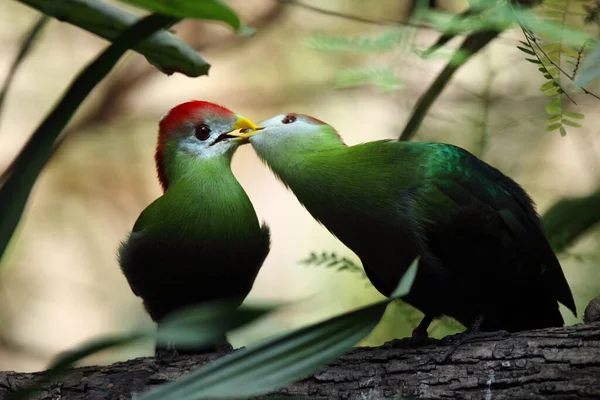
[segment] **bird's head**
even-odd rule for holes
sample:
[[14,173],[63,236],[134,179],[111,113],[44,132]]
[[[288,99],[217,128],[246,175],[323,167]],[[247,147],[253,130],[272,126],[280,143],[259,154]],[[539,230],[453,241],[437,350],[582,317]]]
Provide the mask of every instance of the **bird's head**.
[[270,150],[280,152],[284,150],[291,152],[306,152],[321,151],[330,148],[344,146],[342,140],[335,129],[326,123],[316,118],[303,114],[289,113],[275,116],[267,120],[260,122],[256,128],[247,128],[242,130],[241,138],[250,141],[260,156],[266,156]]
[[255,131],[258,127],[249,120],[219,105],[203,101],[190,101],[179,105],[173,108],[162,117],[159,124],[158,140],[155,157],[159,179],[164,191],[168,186],[168,177],[178,154],[199,159],[211,159],[221,157],[231,157],[238,146],[248,141],[230,134],[235,130],[244,129]]

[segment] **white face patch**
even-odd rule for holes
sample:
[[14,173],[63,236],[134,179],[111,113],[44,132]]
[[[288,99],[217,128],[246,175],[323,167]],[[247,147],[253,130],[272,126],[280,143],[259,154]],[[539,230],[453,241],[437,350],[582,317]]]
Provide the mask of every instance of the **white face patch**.
[[208,126],[211,130],[210,136],[205,140],[201,140],[195,136],[196,127],[198,126],[197,120],[193,119],[179,127],[175,133],[179,138],[178,145],[178,149],[183,152],[199,158],[212,158],[220,156],[232,150],[238,146],[239,142],[233,141],[229,139],[222,140],[215,143],[221,134],[226,133],[231,131],[235,122],[236,121],[226,120],[221,117],[208,115],[204,119],[204,124]]
[[[258,126],[265,128],[248,138],[257,151],[278,147],[292,145],[294,144],[294,140],[304,139],[310,139],[312,134],[321,134],[323,130],[324,125],[303,115],[291,114],[281,114],[259,123]],[[282,122],[285,120],[289,121],[288,115],[295,117],[295,121],[287,123]]]

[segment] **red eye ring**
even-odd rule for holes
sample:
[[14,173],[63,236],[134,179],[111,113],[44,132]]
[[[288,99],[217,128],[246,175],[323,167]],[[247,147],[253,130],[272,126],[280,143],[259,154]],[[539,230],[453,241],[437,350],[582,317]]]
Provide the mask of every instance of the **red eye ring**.
[[200,140],[203,141],[207,140],[210,136],[211,132],[211,130],[209,126],[205,124],[201,124],[195,127],[195,137]]
[[282,119],[282,123],[285,124],[289,124],[295,122],[297,119],[297,117],[293,115],[287,115]]

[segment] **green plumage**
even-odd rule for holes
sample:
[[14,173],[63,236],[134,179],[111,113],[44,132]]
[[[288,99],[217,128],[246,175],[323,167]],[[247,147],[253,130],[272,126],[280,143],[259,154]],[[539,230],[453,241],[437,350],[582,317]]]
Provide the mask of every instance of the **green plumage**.
[[485,316],[481,330],[503,329],[513,331],[562,325],[563,321],[558,309],[558,300],[575,312],[573,298],[560,266],[545,238],[530,199],[518,184],[463,149],[448,144],[379,141],[346,147],[332,128],[305,116],[295,115],[298,121],[283,126],[278,117],[259,124],[265,128],[249,138],[258,154],[293,192],[310,213],[359,256],[372,283],[383,295],[389,295],[416,256],[421,256],[418,274],[412,290],[405,300],[429,316],[449,315],[469,327],[481,313]]
[[237,298],[240,304],[249,292],[261,265],[269,250],[269,233],[266,225],[261,228],[251,202],[233,175],[227,160],[221,159],[207,161],[191,159],[184,177],[172,183],[166,193],[146,208],[139,217],[130,236],[119,251],[121,267],[135,294],[143,298],[145,305],[153,320],[160,321],[168,312],[187,306],[222,299]]
[[[265,224],[261,227],[252,204],[231,170],[231,158],[237,146],[221,133],[234,129],[235,116],[224,109],[209,110],[204,116],[206,123],[197,114],[203,111],[204,103],[192,102],[181,105],[162,120],[157,153],[157,164],[165,192],[145,209],[138,218],[131,233],[118,250],[120,265],[134,293],[143,299],[145,307],[153,320],[159,323],[171,312],[184,308],[222,300],[230,300],[239,305],[249,293],[270,246],[269,229]],[[205,126],[210,120],[215,134],[197,139],[194,135],[194,126]],[[202,353],[213,349],[186,349],[190,353]]]

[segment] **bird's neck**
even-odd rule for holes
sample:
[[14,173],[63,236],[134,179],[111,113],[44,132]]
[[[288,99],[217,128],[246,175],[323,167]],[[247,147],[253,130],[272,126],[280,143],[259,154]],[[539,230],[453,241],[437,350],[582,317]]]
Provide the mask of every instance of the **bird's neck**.
[[262,160],[266,162],[276,175],[287,185],[289,180],[298,175],[302,175],[304,170],[315,165],[311,163],[307,163],[308,159],[315,154],[326,154],[337,153],[344,150],[346,146],[337,135],[330,132],[325,132],[321,137],[314,138],[314,140],[289,140],[285,138],[274,138],[267,141],[256,143],[254,147],[257,153]]
[[160,198],[158,207],[153,208],[157,212],[156,219],[163,228],[173,228],[178,232],[189,237],[203,237],[208,235],[215,238],[236,236],[243,237],[247,231],[258,230],[259,224],[252,204],[241,186],[233,174],[230,167],[231,157],[217,157],[210,159],[199,159],[188,154],[182,153],[175,155],[174,162],[165,170],[169,172],[169,185],[164,195]]

